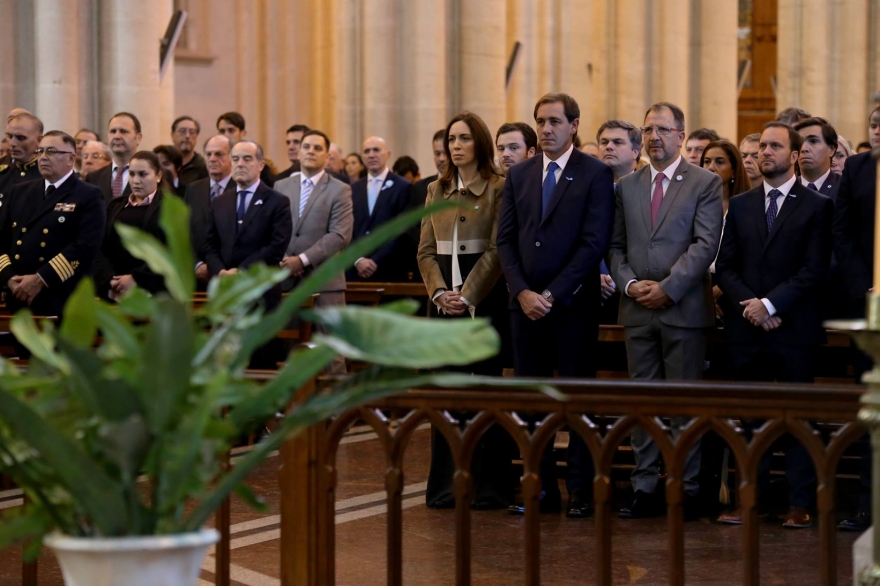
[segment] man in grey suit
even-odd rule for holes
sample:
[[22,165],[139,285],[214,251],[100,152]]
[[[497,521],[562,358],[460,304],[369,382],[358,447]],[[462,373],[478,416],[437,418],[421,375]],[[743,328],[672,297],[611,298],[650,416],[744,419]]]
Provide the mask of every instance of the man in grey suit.
[[[621,294],[619,320],[624,327],[629,373],[633,379],[699,380],[703,370],[708,328],[714,324],[714,305],[708,269],[717,254],[722,226],[722,185],[719,177],[686,161],[680,153],[685,133],[684,113],[674,104],[662,102],[650,107],[641,130],[650,165],[622,178],[618,183],[614,229],[608,257],[611,274]],[[620,510],[620,516],[626,518],[646,517],[661,512],[656,492],[658,481],[659,451],[651,438],[638,427],[631,438],[637,464],[631,476],[635,494],[632,504]],[[695,518],[700,452],[697,444],[689,455],[684,469],[685,518]],[[684,424],[684,419],[672,418],[674,431]]]
[[[299,155],[300,171],[275,183],[274,189],[289,197],[294,230],[281,266],[289,270],[292,278],[282,282],[282,290],[287,291],[293,288],[297,282],[332,255],[350,243],[353,229],[353,210],[350,186],[329,175],[325,170],[331,142],[323,132],[309,129],[303,136]],[[344,272],[340,273],[325,285],[315,305],[320,307],[344,305],[346,282]],[[344,362],[331,364],[331,372],[344,372]]]

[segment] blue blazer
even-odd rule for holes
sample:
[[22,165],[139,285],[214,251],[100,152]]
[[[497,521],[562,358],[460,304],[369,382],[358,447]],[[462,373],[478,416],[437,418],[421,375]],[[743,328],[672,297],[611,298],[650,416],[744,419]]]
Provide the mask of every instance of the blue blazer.
[[[412,184],[398,175],[389,172],[379,192],[372,214],[369,213],[367,190],[367,177],[352,184],[352,197],[354,221],[352,242],[366,235],[379,226],[409,209],[411,196]],[[369,256],[377,265],[377,271],[369,280],[374,281],[396,281],[405,280],[404,269],[412,264],[411,260],[407,263],[401,257],[401,238],[399,237],[387,242]],[[362,281],[356,270],[352,268],[345,274],[348,280]]]
[[615,206],[612,170],[602,162],[573,149],[549,203],[546,215],[542,218],[543,155],[535,156],[510,168],[504,186],[502,210],[497,239],[503,272],[508,284],[511,308],[518,308],[516,296],[525,289],[541,292],[547,288],[559,304],[570,305],[585,284],[591,294],[598,295],[599,289],[597,285],[600,262],[607,252],[611,237]]
[[868,151],[850,157],[846,160],[836,199],[833,226],[834,250],[852,300],[863,300],[873,281],[875,200],[876,194],[876,165]]

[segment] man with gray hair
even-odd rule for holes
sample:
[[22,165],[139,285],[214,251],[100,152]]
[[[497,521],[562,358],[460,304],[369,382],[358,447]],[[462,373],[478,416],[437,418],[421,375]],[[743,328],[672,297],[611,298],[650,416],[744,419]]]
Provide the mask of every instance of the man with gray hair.
[[112,156],[112,153],[108,145],[100,141],[88,140],[83,146],[81,152],[81,176],[84,180],[89,174],[110,164]]

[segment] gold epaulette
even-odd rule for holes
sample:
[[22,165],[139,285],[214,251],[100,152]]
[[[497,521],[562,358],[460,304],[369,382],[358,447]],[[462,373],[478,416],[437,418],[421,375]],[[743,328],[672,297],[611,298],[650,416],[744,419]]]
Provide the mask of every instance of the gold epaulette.
[[23,170],[26,170],[37,165],[38,163],[38,157],[35,156],[32,160],[20,166],[19,168]]
[[6,171],[9,167],[9,164],[0,164],[0,173],[2,173]]

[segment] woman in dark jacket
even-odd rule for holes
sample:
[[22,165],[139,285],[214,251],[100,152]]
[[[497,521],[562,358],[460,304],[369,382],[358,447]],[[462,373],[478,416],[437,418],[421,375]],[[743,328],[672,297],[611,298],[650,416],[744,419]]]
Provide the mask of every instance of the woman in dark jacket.
[[[429,296],[443,317],[467,319],[477,316],[488,317],[503,336],[506,331],[506,295],[496,243],[496,238],[501,209],[504,178],[493,166],[494,146],[491,133],[482,119],[473,113],[465,112],[452,119],[446,130],[444,148],[450,163],[442,177],[428,186],[426,206],[436,201],[451,200],[466,203],[466,207],[449,209],[423,218],[418,253],[419,268]],[[497,424],[484,434],[474,453],[472,470],[475,478],[473,507],[478,509],[505,508],[512,504],[515,479],[511,470],[512,440]],[[447,508],[454,506],[453,487],[454,462],[446,442],[440,433],[434,430],[432,440],[432,457],[426,497],[428,507]],[[499,357],[465,367],[469,372],[500,376],[502,365]],[[465,414],[458,414],[459,420],[464,420]]]
[[159,225],[159,221],[163,198],[162,187],[162,173],[157,155],[148,151],[139,151],[132,157],[129,167],[129,183],[132,195],[115,199],[108,205],[105,238],[96,259],[95,280],[98,295],[111,300],[118,300],[136,284],[149,293],[157,293],[165,290],[164,278],[150,271],[145,262],[131,255],[124,247],[115,227],[119,223],[137,228],[164,242],[166,237]]

